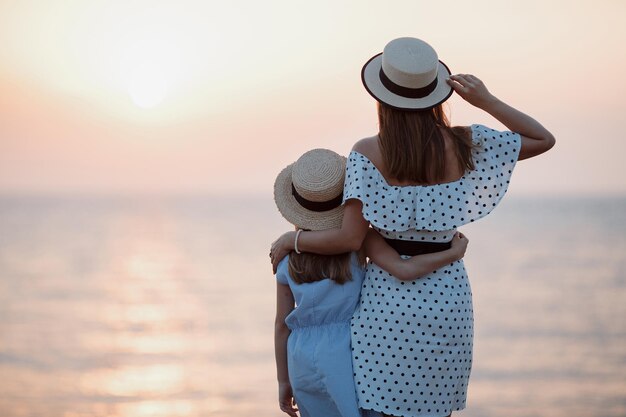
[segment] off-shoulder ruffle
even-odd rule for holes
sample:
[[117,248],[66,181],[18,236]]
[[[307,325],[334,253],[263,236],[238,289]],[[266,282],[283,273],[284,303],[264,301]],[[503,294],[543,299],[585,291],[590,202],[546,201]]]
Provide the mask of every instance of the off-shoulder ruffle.
[[509,131],[499,131],[480,125],[472,125],[472,140],[475,146],[472,152],[476,169],[467,172],[458,180],[452,182],[425,186],[391,186],[368,158],[356,151],[352,151],[348,158],[344,188],[344,200],[357,199],[363,203],[362,211],[365,219],[376,228],[392,231],[421,230],[440,231],[452,230],[482,218],[496,207],[508,189],[509,181],[518,158],[521,142],[520,135]]

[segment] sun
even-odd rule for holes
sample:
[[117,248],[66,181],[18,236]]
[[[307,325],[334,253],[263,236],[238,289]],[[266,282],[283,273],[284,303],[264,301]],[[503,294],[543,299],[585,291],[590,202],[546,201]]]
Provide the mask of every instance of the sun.
[[146,64],[142,64],[134,67],[128,79],[128,92],[134,104],[139,107],[147,109],[155,107],[163,101],[167,95],[168,91],[168,83],[164,73],[156,66]]
[[157,106],[166,98],[169,92],[172,74],[170,63],[172,58],[162,43],[155,39],[134,42],[128,45],[121,67],[126,89],[131,99],[136,106],[146,109]]

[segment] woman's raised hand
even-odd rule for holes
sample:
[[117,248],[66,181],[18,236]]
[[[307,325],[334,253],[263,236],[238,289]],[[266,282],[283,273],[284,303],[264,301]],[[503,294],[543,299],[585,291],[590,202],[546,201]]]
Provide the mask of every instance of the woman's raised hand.
[[521,149],[518,156],[518,160],[530,158],[541,154],[552,148],[556,142],[553,135],[535,119],[503,102],[491,94],[481,80],[471,74],[458,74],[450,76],[447,82],[464,100],[490,114],[512,131],[521,135]]
[[469,74],[458,74],[456,75],[451,75],[447,81],[449,85],[453,88],[456,93],[469,103],[479,108],[482,108],[498,100],[497,98],[490,93],[482,81],[473,75]]

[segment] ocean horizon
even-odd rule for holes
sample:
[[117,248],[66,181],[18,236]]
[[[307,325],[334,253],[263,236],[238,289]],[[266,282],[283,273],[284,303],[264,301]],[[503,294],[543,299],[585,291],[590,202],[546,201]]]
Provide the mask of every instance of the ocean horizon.
[[[25,195],[0,193],[0,413],[1,417],[36,416],[117,416],[121,417],[226,416],[238,415],[279,416],[273,352],[273,332],[275,283],[268,257],[270,243],[290,225],[279,216],[271,196],[163,195]],[[626,416],[626,196],[521,196],[509,194],[490,216],[459,229],[471,240],[465,259],[474,298],[475,324],[474,357],[466,410],[453,415],[467,416],[559,417]]]

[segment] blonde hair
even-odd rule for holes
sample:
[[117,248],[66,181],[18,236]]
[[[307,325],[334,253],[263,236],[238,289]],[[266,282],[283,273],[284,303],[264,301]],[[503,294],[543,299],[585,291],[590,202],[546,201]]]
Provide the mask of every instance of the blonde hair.
[[467,128],[461,127],[451,127],[441,105],[426,111],[404,111],[395,109],[378,102],[379,134],[381,150],[384,162],[390,176],[400,181],[408,181],[420,184],[429,184],[441,181],[445,176],[446,171],[445,156],[445,143],[441,128],[449,133],[453,140],[456,159],[459,167],[463,172],[475,169],[471,151],[473,147],[470,134]]

